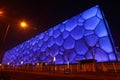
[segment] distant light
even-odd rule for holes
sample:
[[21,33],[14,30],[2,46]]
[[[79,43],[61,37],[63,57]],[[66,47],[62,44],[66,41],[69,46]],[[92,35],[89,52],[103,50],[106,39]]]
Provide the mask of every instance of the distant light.
[[0,64],[1,67],[3,65],[1,64]]
[[0,16],[3,16],[4,13],[1,9],[0,12]]
[[0,18],[3,17],[5,17],[5,12],[4,11],[0,9]]

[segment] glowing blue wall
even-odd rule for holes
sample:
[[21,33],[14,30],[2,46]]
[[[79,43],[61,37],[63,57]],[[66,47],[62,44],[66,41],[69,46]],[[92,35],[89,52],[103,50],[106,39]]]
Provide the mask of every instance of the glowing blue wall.
[[30,63],[34,64],[38,62],[51,62],[53,61],[53,57],[56,57],[56,64],[60,64],[67,63],[69,57],[70,63],[76,63],[76,60],[92,59],[95,58],[98,62],[103,61],[111,61],[116,60],[113,50],[108,34],[101,12],[98,6],[96,6],[87,10],[82,13],[67,20],[53,27],[29,40],[6,52],[5,53],[2,64],[3,63],[4,64],[10,63],[10,65],[20,65],[20,62],[23,61],[25,65],[26,64]]

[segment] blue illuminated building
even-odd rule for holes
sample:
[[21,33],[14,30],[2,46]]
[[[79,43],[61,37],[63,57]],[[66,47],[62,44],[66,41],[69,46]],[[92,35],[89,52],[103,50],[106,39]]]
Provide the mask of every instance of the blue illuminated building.
[[4,59],[3,57],[2,63],[5,64],[9,63],[11,65],[21,65],[21,61],[25,62],[22,64],[33,64],[33,65],[38,62],[53,62],[53,59],[55,56],[56,60],[55,64],[66,64],[69,59],[70,63],[76,63],[76,60],[80,60],[93,59],[97,60],[97,62],[116,61],[116,51],[114,47],[114,43],[111,36],[108,26],[102,11],[101,10],[98,5],[97,5],[65,21],[55,26],[36,36],[27,41],[26,41],[10,50],[5,52]]

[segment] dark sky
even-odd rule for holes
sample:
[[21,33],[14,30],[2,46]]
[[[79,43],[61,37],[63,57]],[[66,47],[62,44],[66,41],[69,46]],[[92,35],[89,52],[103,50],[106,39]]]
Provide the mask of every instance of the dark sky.
[[[36,35],[48,29],[49,28],[54,26],[69,18],[70,18],[80,13],[85,10],[90,8],[98,4],[102,9],[108,22],[113,37],[115,41],[116,46],[119,46],[120,48],[120,23],[120,11],[119,4],[120,6],[119,0],[42,0],[44,1],[40,0],[0,0],[0,9],[2,9],[5,11],[5,15],[2,17],[0,17],[0,47],[2,45],[3,49],[8,50],[27,40]],[[20,20],[24,20],[23,19],[27,21],[30,24],[28,29],[23,30],[19,28],[18,23]],[[8,32],[7,37],[4,43],[3,45],[2,43],[4,42],[2,41],[5,33],[6,28],[9,23],[10,27],[10,28]],[[116,1],[118,2],[115,2]]]

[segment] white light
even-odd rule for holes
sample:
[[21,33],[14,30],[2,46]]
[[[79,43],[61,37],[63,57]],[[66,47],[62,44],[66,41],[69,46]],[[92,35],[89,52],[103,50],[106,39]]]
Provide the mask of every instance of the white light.
[[9,62],[6,64],[9,65]]
[[53,61],[56,61],[56,58],[54,56]]
[[39,66],[39,63],[37,63],[37,66]]
[[23,64],[23,61],[21,61],[21,64]]
[[1,64],[0,64],[1,67],[3,65]]

